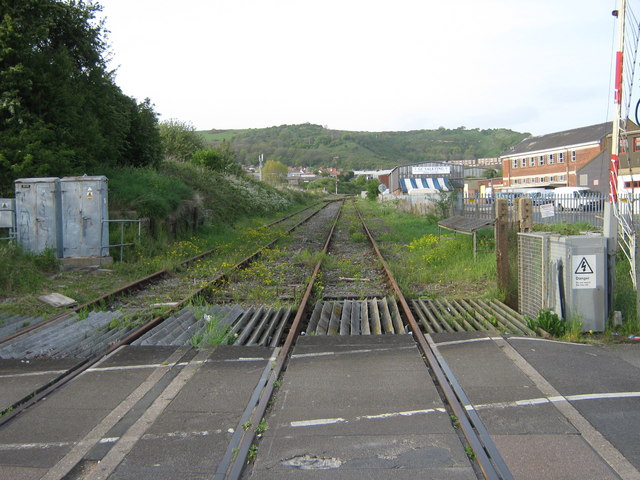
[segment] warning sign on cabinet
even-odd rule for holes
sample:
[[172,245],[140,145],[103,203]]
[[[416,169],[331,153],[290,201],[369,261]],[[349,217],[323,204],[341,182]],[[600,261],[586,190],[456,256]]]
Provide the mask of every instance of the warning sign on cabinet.
[[572,288],[577,289],[594,289],[597,287],[596,282],[596,255],[572,255]]

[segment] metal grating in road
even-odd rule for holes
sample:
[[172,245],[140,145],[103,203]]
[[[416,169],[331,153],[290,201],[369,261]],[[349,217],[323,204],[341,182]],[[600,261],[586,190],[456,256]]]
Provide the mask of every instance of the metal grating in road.
[[44,318],[24,315],[4,313],[0,313],[0,339],[11,335],[29,326],[34,325],[44,320]]
[[496,301],[468,300],[437,300],[425,299],[423,300],[412,300],[412,310],[418,318],[423,330],[430,334],[447,332],[451,333],[469,331],[494,331],[499,334],[508,333],[517,335],[536,336],[536,333],[527,327],[524,317],[503,303]]
[[186,307],[135,341],[132,345],[176,346],[189,345],[197,346],[211,344],[270,346],[278,346],[291,314],[291,308],[250,307],[246,309],[238,305],[213,305],[205,307]]
[[396,301],[393,297],[385,297],[360,300],[350,300],[320,301],[316,303],[310,318],[306,331],[306,335],[372,335],[405,333],[405,328]]
[[123,336],[125,332],[130,330],[134,327],[124,320],[122,312],[98,311],[82,315],[75,313],[58,322],[54,322],[32,331],[0,346],[0,358],[23,358],[27,359],[36,358],[65,358],[70,357],[87,358],[98,353]]

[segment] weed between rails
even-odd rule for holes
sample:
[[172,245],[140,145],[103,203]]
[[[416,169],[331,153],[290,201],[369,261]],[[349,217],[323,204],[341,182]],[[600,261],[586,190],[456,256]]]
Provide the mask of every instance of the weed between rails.
[[205,327],[203,331],[195,334],[191,337],[190,343],[192,347],[197,348],[207,346],[232,344],[235,339],[231,336],[229,336],[229,326],[221,324],[221,318],[214,314],[207,313],[207,307],[200,307],[194,312],[197,320],[205,320]]

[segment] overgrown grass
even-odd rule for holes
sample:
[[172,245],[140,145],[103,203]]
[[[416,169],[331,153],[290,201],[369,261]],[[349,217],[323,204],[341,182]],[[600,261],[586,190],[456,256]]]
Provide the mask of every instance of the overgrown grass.
[[469,296],[504,300],[504,294],[496,287],[496,265],[493,236],[493,231],[489,229],[478,232],[478,248],[489,252],[479,252],[475,261],[473,257],[473,246],[472,237],[443,231],[443,236],[438,238],[437,218],[433,216],[420,217],[395,211],[395,207],[362,201],[357,206],[366,212],[367,223],[373,231],[383,253],[390,264],[396,278],[405,295],[433,297],[446,296],[452,298]]
[[613,302],[615,310],[622,312],[623,325],[618,329],[618,333],[625,335],[636,334],[640,334],[640,322],[637,316],[637,293],[633,288],[632,280],[630,274],[630,265],[623,253],[619,252],[617,257],[616,266],[616,279]]
[[55,257],[53,250],[46,250],[39,254],[33,254],[24,251],[19,247],[14,244],[4,243],[0,243],[0,291],[18,293],[30,292],[39,288],[46,282],[46,276],[56,272],[58,268],[58,261]]
[[108,186],[109,190],[109,210],[135,210],[139,217],[145,217],[161,219],[166,217],[178,207],[182,201],[193,197],[193,190],[177,178],[171,176],[163,175],[160,171],[150,168],[129,168],[110,169],[104,172],[109,180]]
[[569,224],[568,223],[536,224],[532,227],[534,231],[559,233],[561,235],[578,235],[586,231],[593,231],[597,229],[587,222],[578,222]]
[[235,219],[249,216],[253,216],[286,209],[296,202],[301,202],[308,198],[305,194],[288,190],[282,191],[260,182],[248,176],[225,175],[203,167],[199,167],[192,164],[173,161],[164,161],[160,169],[161,173],[182,182],[198,192],[199,199],[208,209],[208,222],[214,224],[232,223]]

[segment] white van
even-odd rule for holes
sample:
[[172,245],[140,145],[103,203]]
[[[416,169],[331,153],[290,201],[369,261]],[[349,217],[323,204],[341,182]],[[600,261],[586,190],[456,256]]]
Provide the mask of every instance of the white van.
[[554,189],[554,193],[555,205],[561,210],[593,210],[601,208],[604,202],[604,196],[591,190],[587,187],[559,187]]

